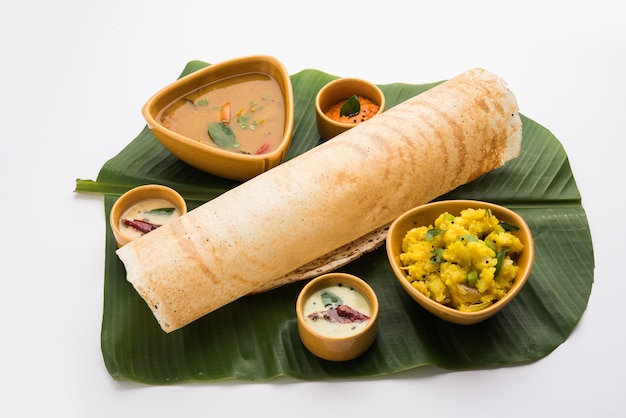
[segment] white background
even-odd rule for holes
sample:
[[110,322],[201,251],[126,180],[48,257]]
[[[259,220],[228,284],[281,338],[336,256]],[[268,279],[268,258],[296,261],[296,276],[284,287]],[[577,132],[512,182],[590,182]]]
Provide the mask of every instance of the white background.
[[[1,416],[66,417],[207,416],[227,412],[237,416],[306,416],[330,413],[340,416],[400,414],[450,416],[617,416],[625,410],[624,390],[626,330],[624,320],[626,288],[624,270],[624,134],[622,121],[626,114],[626,26],[616,2],[484,1],[268,1],[119,1],[17,1],[0,13],[0,116],[0,168],[1,200],[0,254],[2,335],[0,344]],[[99,342],[103,299],[104,243],[105,226],[102,197],[74,194],[75,178],[95,179],[101,166],[136,136],[145,125],[139,110],[150,95],[176,78],[190,59],[215,62],[250,54],[270,54],[280,59],[292,74],[309,67],[341,76],[357,76],[381,84],[399,81],[418,84],[449,78],[480,65],[508,80],[523,113],[551,130],[564,143],[589,217],[596,259],[595,282],[587,310],[571,336],[549,356],[532,364],[464,372],[452,372],[423,368],[385,378],[307,383],[284,378],[262,383],[232,381],[159,387],[113,381],[104,367]]]

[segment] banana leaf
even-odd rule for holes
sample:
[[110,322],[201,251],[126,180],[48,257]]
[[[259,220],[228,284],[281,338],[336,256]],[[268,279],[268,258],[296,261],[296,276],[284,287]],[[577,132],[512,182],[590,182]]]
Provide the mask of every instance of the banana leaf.
[[[111,231],[107,227],[101,348],[106,367],[113,379],[127,379],[150,384],[237,379],[260,381],[285,376],[305,380],[383,376],[427,365],[449,370],[473,369],[533,362],[546,356],[566,340],[585,311],[593,284],[594,260],[592,241],[586,216],[567,156],[559,140],[547,129],[523,115],[523,144],[521,156],[505,166],[449,193],[439,199],[467,198],[490,201],[507,206],[521,214],[532,229],[536,246],[536,260],[529,280],[516,299],[495,317],[476,325],[462,326],[445,322],[426,312],[407,295],[396,281],[387,260],[384,246],[346,265],[339,270],[365,278],[377,293],[380,304],[380,331],[374,344],[362,357],[346,362],[328,362],[311,355],[300,342],[296,327],[295,300],[304,283],[295,283],[264,293],[242,298],[169,335],[162,331],[145,303],[126,280],[124,267],[115,254],[116,246]],[[76,192],[103,193],[106,220],[116,198],[129,188],[148,183],[165,184],[179,191],[192,209],[239,184],[204,173],[180,161],[161,146],[145,127],[120,153],[105,163],[95,180],[76,180]],[[292,158],[316,146],[319,142],[313,108],[315,93],[336,76],[308,68],[292,76],[296,108],[293,142],[287,158]],[[390,107],[439,84],[414,85],[396,83],[381,86]],[[193,60],[184,69],[182,76],[209,64]]]

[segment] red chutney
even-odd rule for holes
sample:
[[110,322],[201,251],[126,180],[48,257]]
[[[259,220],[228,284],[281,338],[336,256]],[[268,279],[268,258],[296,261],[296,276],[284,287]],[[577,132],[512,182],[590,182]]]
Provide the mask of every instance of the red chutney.
[[360,111],[358,114],[350,116],[340,116],[340,111],[342,106],[348,99],[343,100],[337,103],[327,110],[324,114],[329,118],[338,122],[350,124],[357,124],[365,121],[373,117],[378,113],[380,106],[367,97],[357,95],[360,105]]

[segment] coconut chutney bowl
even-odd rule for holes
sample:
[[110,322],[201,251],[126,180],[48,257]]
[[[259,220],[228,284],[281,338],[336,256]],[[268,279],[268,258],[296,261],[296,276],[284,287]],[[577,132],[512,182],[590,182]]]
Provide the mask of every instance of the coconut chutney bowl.
[[[412,209],[399,216],[390,226],[386,240],[386,248],[389,262],[396,278],[406,293],[427,311],[443,320],[462,325],[476,324],[495,315],[514,299],[526,282],[532,270],[535,252],[531,230],[522,217],[512,210],[502,206],[487,202],[468,200],[451,200],[430,203]],[[494,235],[488,235],[483,224],[495,229]],[[462,226],[471,229],[472,233],[460,232]],[[451,234],[457,231],[457,236],[448,237],[448,230]],[[423,248],[421,259],[417,248]]]
[[341,78],[332,81],[321,88],[315,98],[316,123],[318,131],[322,140],[328,140],[383,112],[386,106],[385,96],[378,86],[366,80],[355,78]]
[[154,94],[142,107],[142,113],[152,133],[162,145],[181,160],[205,172],[236,181],[245,181],[278,165],[284,161],[291,142],[294,119],[294,101],[291,80],[284,65],[274,57],[258,55],[238,58],[211,65],[181,78]]
[[297,325],[300,338],[304,346],[313,354],[323,359],[331,361],[347,361],[358,357],[368,350],[376,338],[378,330],[378,313],[379,309],[378,300],[374,291],[366,282],[355,276],[344,273],[329,273],[313,279],[304,286],[297,299],[296,306]]
[[133,188],[122,195],[112,206],[109,216],[109,223],[118,247],[122,246],[183,215],[188,211],[184,198],[176,191],[166,186],[155,184],[150,184]]

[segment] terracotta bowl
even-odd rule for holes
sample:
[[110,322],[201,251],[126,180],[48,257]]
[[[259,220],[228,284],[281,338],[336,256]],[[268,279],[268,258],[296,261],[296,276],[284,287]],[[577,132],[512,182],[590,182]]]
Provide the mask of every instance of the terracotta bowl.
[[386,104],[385,97],[383,93],[378,86],[368,81],[355,78],[340,78],[325,85],[318,93],[315,100],[316,120],[318,131],[322,140],[327,140],[344,132],[358,125],[353,123],[345,123],[336,121],[328,117],[326,113],[332,106],[355,95],[367,97],[379,106],[378,114],[382,113],[385,109]]
[[[512,210],[492,203],[469,200],[452,200],[431,203],[420,206],[408,211],[399,217],[391,225],[386,240],[386,247],[389,261],[397,279],[407,293],[426,310],[440,318],[453,323],[465,325],[478,323],[494,315],[504,308],[520,291],[528,279],[533,265],[535,252],[532,234],[524,219]],[[519,227],[518,231],[513,232],[521,241],[524,247],[517,260],[519,270],[512,287],[505,296],[489,306],[479,311],[467,312],[446,306],[430,298],[411,285],[406,273],[402,268],[400,260],[400,254],[402,250],[402,241],[407,232],[415,227],[431,225],[439,215],[445,212],[458,216],[462,210],[469,208],[488,208],[499,220]]]
[[180,216],[184,215],[187,211],[186,202],[180,194],[171,188],[161,185],[143,185],[132,189],[123,194],[114,204],[110,212],[109,222],[118,247],[122,247],[136,238],[135,234],[131,234],[124,228],[120,228],[119,222],[122,217],[131,207],[143,201],[151,199],[162,199],[172,204],[177,210]]
[[[309,351],[320,358],[331,361],[344,361],[353,359],[363,354],[372,344],[376,337],[378,328],[378,301],[376,295],[370,286],[363,280],[355,276],[343,273],[328,273],[312,280],[303,288],[296,302],[296,312],[298,324],[298,331],[302,342]],[[356,290],[368,303],[370,310],[370,318],[359,327],[357,331],[352,331],[347,335],[331,335],[313,327],[306,317],[307,302],[311,296],[324,289],[338,284]],[[346,327],[350,326],[345,324],[337,324]]]
[[[291,80],[283,64],[273,57],[265,56],[248,56],[211,65],[181,78],[158,92],[147,101],[141,111],[151,131],[162,145],[183,161],[203,171],[222,177],[239,181],[245,181],[278,165],[284,161],[291,142],[294,119],[294,101]],[[178,100],[204,86],[228,78],[250,73],[265,73],[273,77],[279,84],[284,105],[284,125],[279,144],[276,148],[269,152],[257,155],[239,153],[183,136],[167,128],[159,121],[162,111]]]

